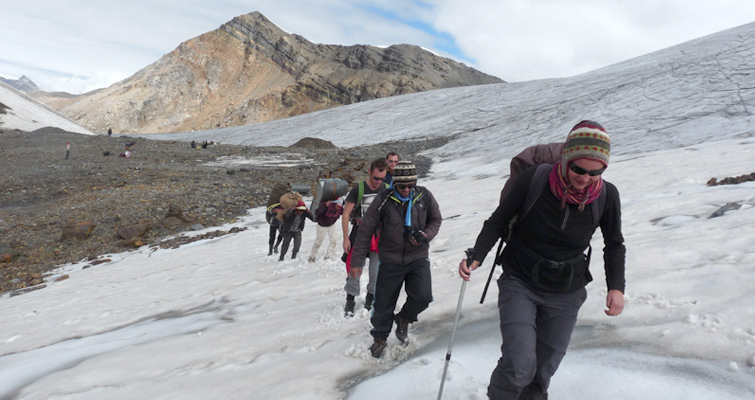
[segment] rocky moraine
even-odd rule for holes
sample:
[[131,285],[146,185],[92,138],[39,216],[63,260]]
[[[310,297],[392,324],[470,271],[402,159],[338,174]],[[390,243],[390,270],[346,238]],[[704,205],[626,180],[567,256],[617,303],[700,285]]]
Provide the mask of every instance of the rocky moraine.
[[[106,261],[108,254],[132,250],[141,246],[177,247],[189,240],[182,232],[220,226],[246,214],[247,209],[265,205],[275,183],[305,184],[313,190],[321,173],[331,171],[332,177],[345,179],[351,184],[366,177],[370,161],[393,151],[415,162],[422,176],[429,171],[431,160],[420,154],[425,150],[443,145],[449,138],[392,142],[358,148],[339,148],[323,140],[306,138],[289,147],[259,147],[216,144],[193,149],[188,142],[154,140],[129,136],[80,135],[46,127],[34,132],[0,131],[0,236],[0,293],[16,294],[45,286],[46,274],[62,264],[88,259],[92,266]],[[232,233],[218,228],[202,236],[209,237]],[[126,142],[130,142],[131,158],[118,157],[126,148]],[[66,142],[72,143],[69,158],[65,159]],[[231,163],[227,160],[246,160],[250,163]]]

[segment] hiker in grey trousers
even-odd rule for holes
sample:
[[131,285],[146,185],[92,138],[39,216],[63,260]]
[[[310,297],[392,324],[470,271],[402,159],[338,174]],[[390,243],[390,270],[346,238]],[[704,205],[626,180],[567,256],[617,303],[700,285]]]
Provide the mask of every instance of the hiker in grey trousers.
[[[460,262],[459,272],[462,279],[469,280],[472,271],[476,269],[499,238],[508,238],[500,259],[505,271],[498,281],[500,326],[502,338],[501,356],[491,376],[488,391],[489,399],[547,399],[549,383],[566,352],[579,310],[588,295],[584,286],[592,280],[589,270],[590,252],[588,248],[596,227],[600,226],[604,240],[604,260],[608,290],[605,313],[609,316],[618,316],[624,308],[625,270],[625,250],[622,232],[619,194],[615,186],[603,180],[602,175],[608,165],[611,140],[601,125],[592,121],[581,121],[571,131],[562,150],[561,161],[547,168],[551,171],[530,211],[522,211],[523,218],[515,223],[509,237],[509,223],[522,209],[537,167],[528,168],[516,178],[511,191],[484,225],[476,241],[472,263],[467,265],[466,259]],[[592,207],[603,208],[594,218]],[[603,196],[605,203],[598,201]]]

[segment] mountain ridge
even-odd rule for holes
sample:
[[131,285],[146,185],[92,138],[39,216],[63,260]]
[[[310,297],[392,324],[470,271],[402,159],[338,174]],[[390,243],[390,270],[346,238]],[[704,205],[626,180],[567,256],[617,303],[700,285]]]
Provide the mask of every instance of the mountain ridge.
[[4,78],[0,76],[0,82],[2,82],[17,90],[24,92],[35,92],[40,90],[39,88],[31,79],[24,75],[23,75],[18,79],[16,80]]
[[234,18],[217,29],[181,43],[177,48],[128,78],[107,88],[70,99],[37,94],[37,98],[50,104],[75,121],[93,131],[105,132],[111,126],[116,132],[133,133],[178,132],[228,127],[275,120],[373,99],[443,88],[504,82],[458,62],[438,56],[413,45],[396,45],[385,48],[363,45],[348,46],[316,44],[298,35],[286,33],[257,11]]

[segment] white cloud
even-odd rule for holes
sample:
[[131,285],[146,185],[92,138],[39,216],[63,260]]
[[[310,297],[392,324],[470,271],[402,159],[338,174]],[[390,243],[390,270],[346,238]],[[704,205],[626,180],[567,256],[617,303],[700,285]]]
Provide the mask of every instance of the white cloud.
[[506,80],[514,81],[571,76],[648,53],[686,41],[755,20],[755,4],[730,1],[673,1],[659,2],[644,0],[627,3],[592,0],[548,1],[500,1],[489,0],[470,2],[444,1],[438,5],[436,20],[439,27],[452,33],[463,51],[476,61],[476,67]]
[[[213,30],[238,15],[259,11],[286,31],[298,34],[315,43],[351,45],[356,44],[386,45],[404,43],[415,44],[460,61],[508,81],[517,81],[574,75],[755,20],[755,3],[731,0],[665,1],[640,0],[629,3],[588,0],[515,1],[511,0],[482,0],[478,1],[440,0],[423,2],[326,0],[317,2],[292,0],[278,2],[221,0],[216,2],[166,0],[115,2],[80,0],[58,2],[27,0],[23,2],[3,2],[4,21],[0,28],[0,75],[14,79],[26,74],[44,90],[60,90],[79,93],[107,86],[132,75],[174,49],[182,42]],[[454,45],[461,53],[452,54]],[[449,36],[438,38],[435,33]]]

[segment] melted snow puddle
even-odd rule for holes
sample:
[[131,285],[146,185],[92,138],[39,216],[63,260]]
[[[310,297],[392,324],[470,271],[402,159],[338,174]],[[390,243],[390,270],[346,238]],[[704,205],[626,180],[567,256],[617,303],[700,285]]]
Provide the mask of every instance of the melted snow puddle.
[[[749,372],[737,372],[717,363],[693,359],[678,358],[633,352],[625,348],[587,348],[579,343],[587,341],[592,334],[592,327],[578,327],[573,335],[571,348],[553,379],[549,391],[551,398],[644,400],[649,399],[680,400],[707,400],[711,399],[748,400],[755,398],[755,381]],[[443,391],[443,399],[484,400],[490,375],[499,357],[500,337],[497,318],[458,328]],[[426,345],[411,358],[386,373],[360,383],[350,389],[348,400],[383,398],[389,399],[410,398],[433,399],[437,398],[451,332]]]

